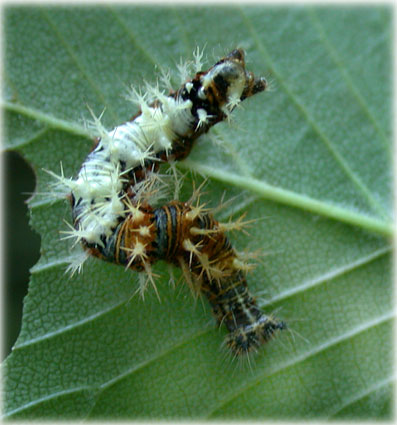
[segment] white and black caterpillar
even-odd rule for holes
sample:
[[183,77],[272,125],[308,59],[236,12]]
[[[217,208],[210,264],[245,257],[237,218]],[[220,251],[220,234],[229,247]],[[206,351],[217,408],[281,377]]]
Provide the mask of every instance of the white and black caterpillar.
[[151,264],[161,259],[181,267],[186,281],[197,292],[207,297],[219,324],[225,324],[229,332],[226,343],[236,355],[250,352],[272,338],[275,332],[286,328],[285,323],[263,313],[248,290],[246,279],[247,266],[231,245],[225,234],[233,225],[218,223],[211,214],[199,205],[174,200],[156,209],[150,199],[157,182],[159,166],[163,163],[183,159],[189,154],[196,139],[217,123],[228,118],[233,109],[243,100],[265,90],[267,86],[266,78],[257,78],[245,69],[244,51],[237,48],[206,71],[201,71],[200,54],[196,53],[196,74],[176,91],[165,94],[156,87],[148,87],[144,95],[132,90],[132,99],[141,108],[134,118],[108,132],[96,121],[100,134],[96,146],[86,159],[76,179],[58,177],[61,184],[71,192],[73,227],[70,236],[81,242],[87,254],[139,271],[145,271],[153,283]]

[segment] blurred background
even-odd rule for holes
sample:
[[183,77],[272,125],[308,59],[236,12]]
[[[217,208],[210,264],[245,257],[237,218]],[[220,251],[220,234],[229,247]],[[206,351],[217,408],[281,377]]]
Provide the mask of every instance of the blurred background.
[[4,186],[3,201],[5,206],[3,219],[4,223],[4,280],[3,284],[4,318],[2,361],[8,355],[18,336],[21,324],[23,299],[27,293],[29,278],[29,269],[37,262],[39,257],[40,237],[29,227],[29,214],[26,201],[34,190],[35,184],[35,177],[31,168],[17,152],[3,152],[2,157],[4,171],[3,178]]

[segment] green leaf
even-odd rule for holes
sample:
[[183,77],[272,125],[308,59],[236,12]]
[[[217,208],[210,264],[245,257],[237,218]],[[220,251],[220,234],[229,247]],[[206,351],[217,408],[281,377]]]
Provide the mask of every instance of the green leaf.
[[[391,55],[392,23],[389,7],[199,7],[23,7],[5,8],[5,77],[4,104],[7,147],[18,150],[31,162],[37,174],[37,194],[31,201],[32,224],[42,237],[41,259],[34,268],[24,307],[22,332],[5,364],[5,416],[10,418],[239,419],[375,418],[386,419],[392,416],[392,324],[391,241],[392,232]],[[258,219],[248,232],[230,236],[237,249],[264,250],[268,254],[249,277],[251,291],[262,296],[265,311],[273,311],[290,325],[291,331],[282,333],[248,361],[234,362],[221,346],[226,330],[217,330],[208,306],[194,300],[183,283],[173,289],[168,283],[170,273],[163,263],[157,266],[160,303],[152,289],[147,291],[144,301],[133,295],[137,287],[137,273],[91,258],[81,274],[72,278],[64,274],[71,246],[58,235],[72,215],[67,201],[51,202],[45,193],[51,181],[43,168],[59,173],[61,161],[66,175],[75,175],[92,145],[82,122],[89,117],[88,104],[97,115],[105,108],[104,123],[109,129],[134,116],[135,108],[123,98],[127,85],[156,80],[155,66],[171,66],[190,55],[196,45],[206,45],[210,63],[238,44],[246,49],[249,69],[272,80],[272,90],[248,100],[234,115],[234,124],[220,124],[213,130],[223,146],[214,145],[204,136],[180,167],[210,177],[203,200],[215,208],[225,190],[227,199],[237,197],[217,216],[226,219],[230,214],[246,212],[249,219]],[[188,198],[194,181],[199,184],[201,176],[187,176],[183,197]]]

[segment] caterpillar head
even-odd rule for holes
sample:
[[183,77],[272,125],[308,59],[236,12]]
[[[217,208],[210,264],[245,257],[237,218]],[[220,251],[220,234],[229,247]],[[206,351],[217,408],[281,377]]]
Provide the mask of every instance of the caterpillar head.
[[219,106],[227,112],[233,110],[235,106],[244,99],[262,91],[266,90],[268,85],[265,77],[255,78],[252,72],[245,71],[245,55],[243,49],[235,49],[230,53],[219,61],[203,75],[201,77],[202,86],[199,95],[201,98],[214,96]]

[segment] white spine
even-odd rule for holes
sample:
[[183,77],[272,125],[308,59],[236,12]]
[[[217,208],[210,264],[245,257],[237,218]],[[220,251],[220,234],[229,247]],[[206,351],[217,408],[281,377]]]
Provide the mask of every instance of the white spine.
[[193,118],[190,111],[191,101],[183,101],[162,95],[160,99],[164,102],[158,107],[149,107],[146,102],[140,102],[142,113],[134,120],[123,124],[103,135],[96,148],[87,158],[83,164],[76,180],[68,180],[67,184],[72,192],[77,206],[79,224],[78,239],[84,239],[89,243],[96,243],[102,245],[101,237],[107,237],[112,234],[112,230],[117,224],[119,217],[124,215],[125,207],[119,195],[125,182],[121,176],[120,163],[123,162],[127,171],[143,164],[146,159],[156,160],[156,156],[159,152],[171,150],[174,139],[187,132],[190,128]]

